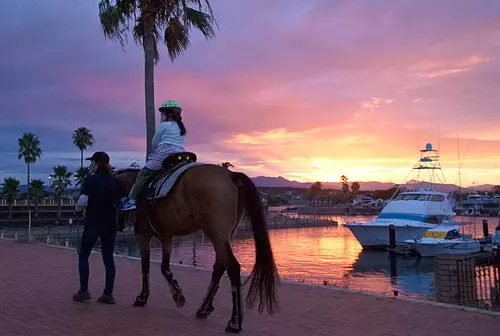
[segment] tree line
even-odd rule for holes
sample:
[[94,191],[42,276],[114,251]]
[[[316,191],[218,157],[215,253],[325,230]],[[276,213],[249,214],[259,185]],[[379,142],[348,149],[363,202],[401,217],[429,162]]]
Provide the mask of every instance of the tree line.
[[[54,197],[58,203],[58,217],[61,216],[62,197],[65,193],[68,187],[72,186],[71,178],[75,177],[75,187],[81,187],[84,179],[89,173],[89,168],[84,166],[84,151],[91,147],[96,143],[90,129],[86,127],[79,127],[73,132],[72,139],[73,143],[80,152],[80,167],[75,170],[75,172],[71,172],[67,166],[63,165],[55,165],[49,177],[50,185],[53,189],[53,193]],[[35,208],[35,218],[39,218],[38,206],[47,195],[45,181],[41,179],[31,179],[31,171],[32,167],[43,154],[39,137],[32,133],[26,131],[18,141],[18,159],[23,160],[27,168],[27,193],[28,207],[30,207],[30,202],[33,201]],[[20,189],[21,183],[16,177],[6,177],[0,185],[1,189],[0,193],[0,197],[6,200],[8,207],[8,218],[12,219],[12,206],[15,201],[21,199],[21,193]]]

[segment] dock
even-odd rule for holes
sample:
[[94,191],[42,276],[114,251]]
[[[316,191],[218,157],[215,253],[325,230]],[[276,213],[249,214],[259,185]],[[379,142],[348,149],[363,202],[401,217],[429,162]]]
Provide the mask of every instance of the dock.
[[[151,295],[147,308],[132,307],[133,302],[141,287],[141,264],[134,258],[115,257],[117,271],[115,294],[118,303],[112,307],[96,303],[95,299],[101,292],[104,279],[104,271],[100,255],[96,253],[91,256],[90,290],[95,300],[87,303],[72,302],[72,294],[78,287],[77,254],[74,249],[49,246],[15,243],[10,240],[0,239],[0,265],[2,272],[0,279],[0,332],[1,336],[26,335],[32,336],[129,335],[225,335],[224,330],[231,311],[230,287],[225,275],[215,301],[215,312],[205,320],[197,320],[194,315],[204,295],[210,280],[211,272],[203,269],[177,266],[171,267],[185,294],[188,303],[182,308],[177,308],[172,300],[166,283],[161,275],[159,264],[151,264]],[[295,283],[283,281],[279,289],[280,312],[274,315],[260,314],[255,310],[246,310],[243,335],[308,335],[323,336],[338,335],[353,336],[422,335],[459,336],[482,335],[496,335],[500,329],[500,314],[476,309],[372,294],[366,294],[344,289]]]

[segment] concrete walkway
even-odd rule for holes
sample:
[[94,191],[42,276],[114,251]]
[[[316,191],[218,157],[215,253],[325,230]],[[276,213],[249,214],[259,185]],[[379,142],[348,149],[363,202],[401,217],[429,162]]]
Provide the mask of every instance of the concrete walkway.
[[[231,311],[230,286],[225,278],[215,300],[215,312],[206,320],[197,320],[194,315],[205,293],[210,277],[210,272],[182,267],[173,267],[173,271],[185,293],[187,304],[181,309],[176,308],[157,264],[152,264],[151,285],[151,295],[148,308],[132,308],[132,304],[141,287],[140,263],[134,260],[117,257],[117,280],[115,293],[118,303],[114,306],[106,306],[96,302],[80,303],[73,302],[71,297],[78,284],[76,251],[52,247],[20,244],[0,239],[0,335],[44,335],[117,335],[163,335],[222,335]],[[280,288],[281,312],[275,315],[260,314],[252,310],[246,310],[243,335],[273,335],[294,336],[308,335],[382,336],[431,335],[442,336],[494,336],[500,334],[500,315],[496,315],[392,298],[386,298],[318,287],[294,284],[282,284]],[[101,292],[105,275],[99,253],[91,257],[91,291],[95,299]]]

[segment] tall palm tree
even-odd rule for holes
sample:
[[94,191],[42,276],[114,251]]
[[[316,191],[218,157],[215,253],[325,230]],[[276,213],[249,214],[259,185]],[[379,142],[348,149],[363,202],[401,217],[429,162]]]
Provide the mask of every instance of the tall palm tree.
[[209,0],[100,0],[99,5],[99,18],[105,37],[117,41],[123,46],[130,27],[130,23],[134,23],[133,34],[135,41],[143,46],[144,52],[146,129],[147,139],[147,145],[146,158],[153,151],[151,142],[155,131],[154,84],[154,67],[160,60],[159,46],[161,42],[165,44],[172,62],[180,55],[187,50],[190,45],[191,29],[194,28],[200,31],[207,40],[215,37],[214,25],[217,25]]
[[[22,137],[18,139],[19,148],[18,152],[18,156],[19,160],[23,159],[27,166],[27,185],[28,189],[27,198],[29,217],[31,219],[30,194],[29,190],[30,180],[30,170],[31,164],[35,163],[37,159],[41,158],[42,152],[40,145],[40,140],[35,134],[31,133],[24,133]],[[31,223],[29,220],[28,226],[29,226],[28,230],[29,238],[31,238]]]
[[59,219],[61,218],[62,196],[66,190],[68,186],[71,186],[71,179],[72,173],[69,171],[67,166],[58,165],[53,167],[53,173],[51,177],[52,184],[54,191],[55,196],[58,201],[58,206],[57,215]]
[[83,185],[83,182],[90,172],[90,169],[87,167],[81,167],[77,169],[76,170],[74,175],[76,182],[75,187],[80,187],[80,189]]
[[20,193],[20,181],[13,177],[6,177],[0,185],[2,189],[0,192],[0,196],[7,201],[8,207],[9,205],[8,212],[8,219],[12,219],[12,207],[14,200],[19,199]]
[[81,158],[81,164],[80,168],[84,166],[84,150],[85,150],[94,145],[95,141],[90,129],[89,129],[85,127],[78,127],[74,132],[72,137],[73,139],[73,144],[80,150]]
[[35,218],[39,218],[39,205],[43,199],[45,195],[45,181],[41,179],[34,179],[29,182],[31,183],[30,184],[28,190],[34,202],[35,208]]
[[23,159],[27,166],[27,187],[30,183],[30,172],[31,164],[35,163],[37,159],[41,158],[42,152],[40,145],[40,140],[35,134],[31,133],[24,133],[22,137],[18,139],[18,143],[19,147],[18,152],[18,158],[19,160]]

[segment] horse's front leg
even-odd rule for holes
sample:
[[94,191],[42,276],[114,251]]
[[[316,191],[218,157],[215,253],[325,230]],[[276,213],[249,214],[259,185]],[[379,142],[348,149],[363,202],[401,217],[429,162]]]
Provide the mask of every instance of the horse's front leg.
[[162,249],[163,253],[162,260],[161,271],[163,275],[167,281],[174,300],[178,308],[184,306],[185,302],[185,298],[179,285],[177,280],[173,276],[173,274],[170,269],[170,259],[173,243],[173,236],[163,236],[162,239]]
[[141,260],[142,276],[142,289],[140,293],[137,297],[133,305],[140,307],[144,307],[147,303],[149,297],[150,291],[149,279],[150,267],[150,245],[152,237],[151,233],[137,233],[136,236],[140,251]]

